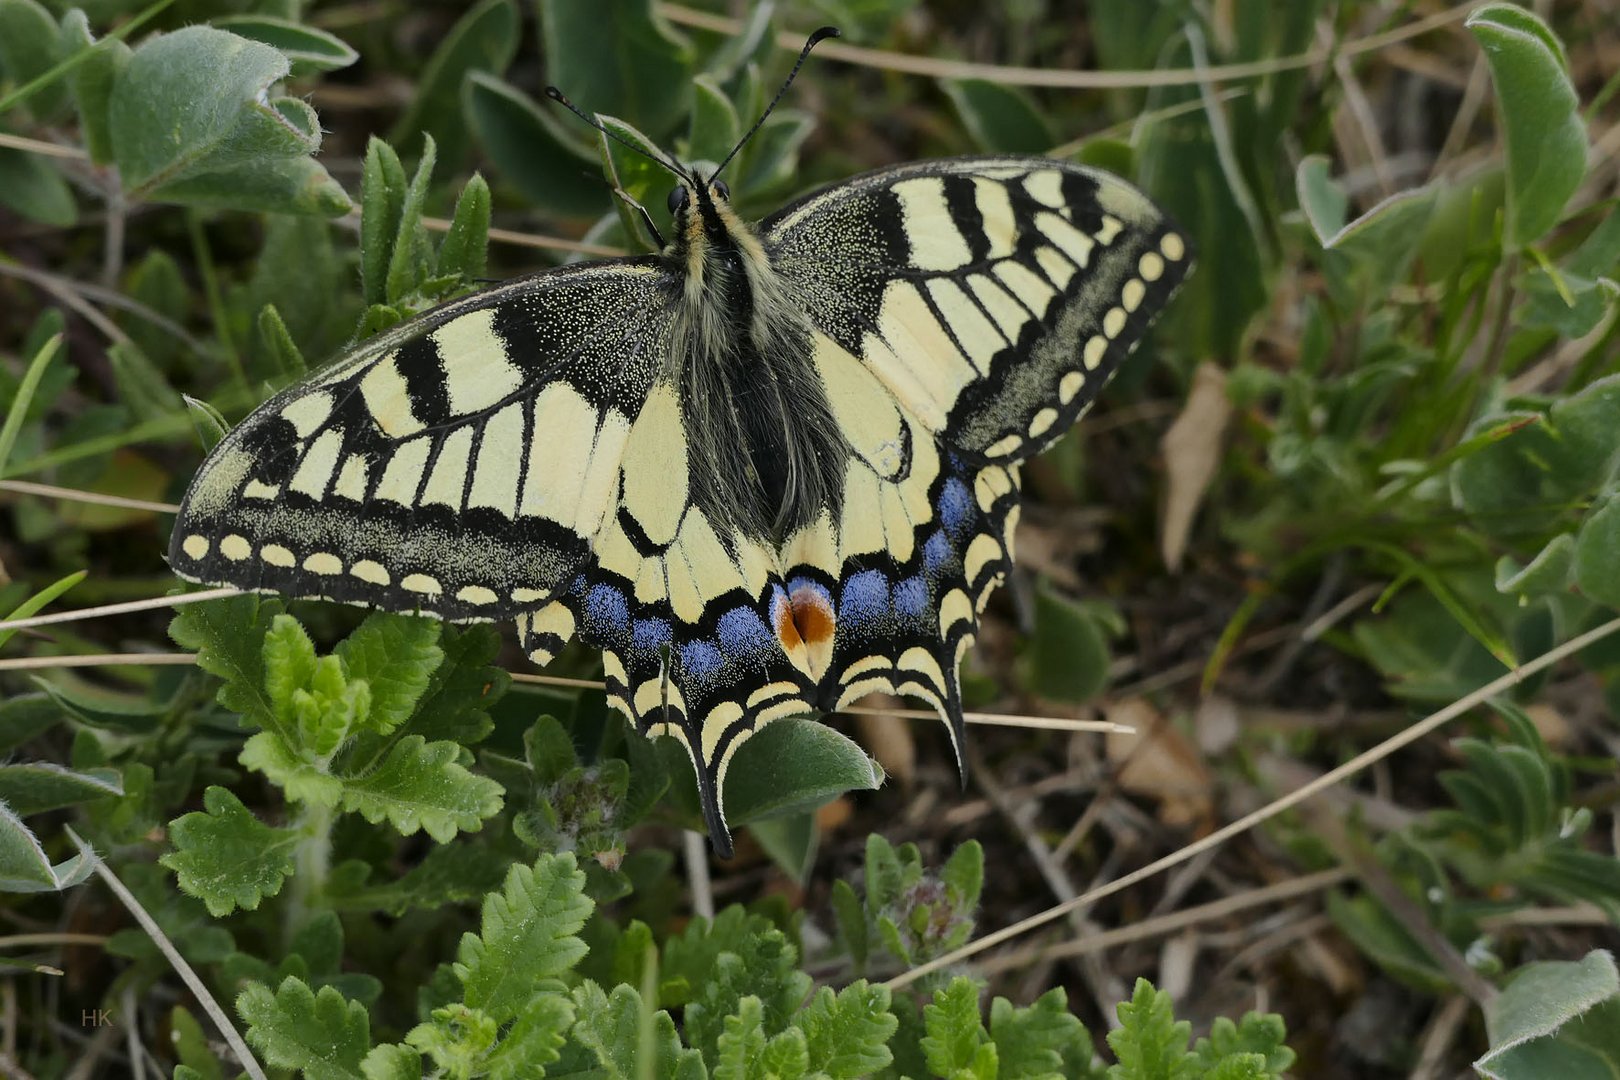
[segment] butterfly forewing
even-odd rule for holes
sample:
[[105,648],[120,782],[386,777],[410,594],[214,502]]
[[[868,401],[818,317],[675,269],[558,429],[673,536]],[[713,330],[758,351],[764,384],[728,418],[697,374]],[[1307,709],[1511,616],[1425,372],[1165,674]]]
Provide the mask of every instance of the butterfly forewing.
[[802,298],[813,323],[871,369],[891,392],[959,454],[991,460],[1021,460],[1043,449],[1070,427],[1142,335],[1187,271],[1187,244],[1153,203],[1124,181],[1089,168],[1043,159],[969,158],[908,165],[871,173],[812,195],[766,220],[761,227],[778,270]]
[[507,617],[544,606],[590,559],[600,523],[618,507],[618,463],[664,353],[674,279],[649,260],[573,268],[525,280],[453,303],[372,341],[315,378],[278,394],[226,436],[214,450],[189,489],[173,535],[170,556],[175,572],[190,580],[465,619]]

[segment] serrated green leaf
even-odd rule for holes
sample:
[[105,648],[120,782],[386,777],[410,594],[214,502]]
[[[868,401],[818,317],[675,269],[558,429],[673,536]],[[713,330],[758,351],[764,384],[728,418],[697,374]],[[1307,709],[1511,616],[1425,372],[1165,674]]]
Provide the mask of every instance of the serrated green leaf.
[[1064,1075],[1066,1064],[1076,1061],[1090,1062],[1094,1054],[1092,1041],[1083,1024],[1068,1011],[1066,993],[1060,988],[1053,988],[1027,1007],[1015,1007],[1005,998],[997,997],[991,1002],[989,1034],[997,1048],[1001,1080],[1029,1080]]
[[499,1044],[485,1060],[486,1074],[494,1080],[524,1080],[543,1075],[546,1067],[559,1059],[568,1031],[576,1019],[572,1001],[561,992],[539,994],[523,1004],[517,1017],[504,1033]]
[[1109,1080],[1188,1080],[1198,1075],[1197,1058],[1187,1050],[1191,1027],[1190,1022],[1174,1020],[1170,995],[1154,989],[1147,980],[1138,978],[1131,1001],[1119,1004],[1117,1011],[1121,1026],[1108,1034],[1107,1040],[1119,1062],[1108,1071]]
[[323,30],[291,20],[263,14],[229,16],[214,19],[211,25],[242,37],[274,47],[291,62],[290,77],[298,78],[319,72],[338,70],[354,64],[360,55],[340,38]]
[[682,1047],[672,1019],[666,1011],[653,1012],[644,1006],[640,993],[628,985],[617,985],[610,996],[588,980],[571,991],[578,1019],[571,1036],[594,1054],[609,1080],[641,1080],[645,1077],[699,1080],[704,1074],[703,1059],[697,1051]]
[[349,680],[364,680],[370,688],[371,699],[367,723],[372,730],[388,735],[411,717],[445,656],[438,644],[443,623],[432,618],[374,612],[334,650]]
[[308,1080],[362,1080],[361,1063],[369,1048],[369,1015],[363,1003],[348,1001],[332,987],[322,987],[318,993],[297,978],[287,977],[273,993],[262,984],[250,984],[236,999],[237,1012],[248,1024],[246,1037],[271,1065],[282,1068],[300,1069]]
[[1507,150],[1509,183],[1505,242],[1516,247],[1534,242],[1556,224],[1566,202],[1577,189],[1586,173],[1587,137],[1563,49],[1551,30],[1532,12],[1516,5],[1494,2],[1473,10],[1465,24],[1481,45],[1493,76]]
[[402,835],[410,836],[420,828],[442,844],[450,841],[458,831],[478,831],[484,820],[501,811],[502,791],[494,781],[471,773],[457,761],[462,751],[458,745],[445,741],[428,743],[419,735],[401,737],[378,768],[361,777],[345,777],[342,782],[341,806],[347,811],[358,812],[375,825],[386,820]]
[[761,1003],[757,997],[747,996],[739,1001],[737,1011],[724,1019],[724,1030],[719,1037],[712,1073],[714,1080],[751,1080],[760,1075],[760,1059],[766,1044]]
[[584,894],[585,875],[578,869],[571,853],[540,856],[533,867],[512,866],[502,890],[485,898],[479,935],[463,934],[454,968],[464,987],[466,1003],[499,1019],[514,1017],[543,981],[554,979],[570,970],[587,951],[578,934],[594,905]]
[[[683,985],[692,992],[712,981],[715,962],[722,953],[742,953],[749,938],[768,932],[771,928],[770,922],[761,915],[752,914],[738,904],[721,910],[712,921],[695,916],[680,935],[670,937],[664,947],[662,976],[667,984]],[[691,999],[689,995],[667,993],[663,995],[663,1003],[673,1006],[686,1005]]]
[[296,691],[308,689],[314,681],[317,663],[314,645],[300,623],[289,615],[277,614],[272,618],[269,632],[263,636],[262,659],[265,693],[277,720],[284,730],[293,730],[297,720],[295,697]]
[[734,1013],[743,997],[754,996],[761,1001],[767,1035],[781,1031],[810,991],[811,979],[797,968],[797,952],[782,932],[774,927],[744,935],[733,950],[718,953],[704,981],[695,985],[694,999],[685,1006],[683,1025],[687,1041],[713,1061],[726,1017]]
[[1280,1077],[1295,1063],[1296,1055],[1284,1045],[1287,1030],[1281,1016],[1250,1011],[1236,1025],[1226,1016],[1214,1019],[1209,1036],[1197,1040],[1195,1052],[1206,1067],[1214,1069],[1231,1060],[1238,1063],[1226,1067],[1236,1075],[1249,1075],[1266,1078]]
[[278,731],[283,729],[269,698],[265,695],[262,642],[281,606],[276,602],[251,595],[188,604],[170,622],[169,635],[183,648],[198,654],[198,667],[224,680],[217,696],[219,703],[239,714],[256,726]]
[[438,145],[438,151],[449,169],[456,169],[464,159],[469,143],[462,105],[463,84],[473,72],[485,72],[500,76],[512,62],[521,39],[519,13],[515,0],[481,0],[456,22],[427,63],[417,83],[417,94],[389,137],[392,143],[413,154],[424,135]]
[[868,929],[866,912],[861,900],[848,882],[841,877],[832,881],[830,903],[837,923],[839,935],[850,955],[856,976],[864,974],[868,953]]
[[375,911],[397,916],[413,908],[433,909],[479,899],[500,886],[506,862],[488,851],[465,844],[434,845],[419,863],[401,876],[388,878],[370,885],[371,867],[361,860],[351,860],[333,868],[325,894],[335,911]]
[[[936,991],[933,1002],[924,1008],[926,1035],[920,1042],[930,1070],[940,1076],[970,1080],[980,1080],[975,1068],[980,1048],[989,1039],[981,1021],[978,984],[964,976],[957,976],[946,986]],[[995,1080],[992,1073],[982,1080]]]
[[763,1080],[804,1080],[808,1074],[808,1053],[803,1033],[795,1028],[790,1028],[779,1033],[768,1040],[759,1057],[757,1075]]
[[6,804],[17,814],[25,816],[125,793],[118,770],[107,768],[79,770],[48,762],[13,762],[0,764],[0,803]]
[[361,1063],[361,1072],[365,1080],[419,1080],[423,1075],[423,1065],[420,1053],[408,1046],[397,1044],[385,1044],[371,1048]]
[[887,987],[870,985],[860,980],[835,993],[830,987],[822,987],[793,1021],[804,1032],[809,1068],[834,1080],[856,1080],[886,1067],[894,1060],[887,1043],[897,1030],[898,1021],[889,1010],[890,993]]
[[184,815],[170,823],[170,837],[175,850],[162,856],[158,862],[176,873],[181,890],[203,901],[216,919],[230,914],[238,907],[255,911],[264,897],[277,895],[285,878],[293,872],[297,834],[291,830],[272,828],[258,821],[233,793],[219,786],[211,786],[204,792],[204,811]]

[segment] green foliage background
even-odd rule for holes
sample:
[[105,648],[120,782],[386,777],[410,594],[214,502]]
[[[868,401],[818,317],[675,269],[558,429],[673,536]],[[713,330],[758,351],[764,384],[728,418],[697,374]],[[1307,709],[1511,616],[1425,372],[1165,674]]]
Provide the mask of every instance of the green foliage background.
[[[1120,171],[1158,197],[1196,241],[1200,267],[1098,412],[1026,472],[1028,571],[997,601],[967,675],[973,705],[1036,713],[1144,702],[1196,752],[1205,827],[1280,794],[1277,759],[1320,772],[1578,634],[1609,623],[1620,603],[1620,232],[1614,19],[1601,0],[1399,13],[1357,0],[964,4],[861,0],[659,9],[646,0],[417,5],[289,0],[0,1],[0,478],[139,500],[98,506],[13,484],[0,491],[0,611],[15,617],[165,594],[166,516],[208,445],[271,392],[362,338],[499,277],[649,245],[637,204],[664,230],[666,176],[543,101],[552,82],[622,136],[713,164],[759,116],[805,31],[830,21],[843,29],[728,168],[735,203],[755,218],[810,187],[890,162],[965,152],[1048,153]],[[1198,1034],[1140,974],[1161,974],[1152,953],[1108,952],[1114,968],[1048,967],[1035,988],[954,967],[908,984],[904,973],[1051,902],[1052,870],[1104,881],[1192,839],[1168,795],[1076,744],[1097,783],[1053,795],[998,833],[906,819],[903,785],[855,798],[851,824],[816,809],[884,779],[864,750],[821,723],[781,722],[746,744],[725,803],[747,841],[714,890],[739,902],[707,918],[672,853],[698,816],[684,754],[627,733],[594,691],[512,684],[522,663],[495,629],[241,597],[148,614],[0,633],[0,891],[20,940],[6,1045],[32,1075],[57,1075],[83,1051],[62,1018],[109,1007],[162,1070],[193,1078],[235,1072],[220,1034],[240,1031],[263,1063],[311,1076],[1199,1077],[1406,1075],[1456,995],[1474,1005],[1440,1054],[1512,1079],[1620,1067],[1614,815],[1620,648],[1600,640],[1390,761],[1394,785],[1360,795],[1367,818],[1281,817],[1218,853],[1223,890],[1338,867],[1349,872],[1320,902],[1356,985],[1317,986],[1306,971],[1203,960],[1203,974],[1243,972],[1242,994],[1191,994]],[[1213,461],[1179,567],[1166,569],[1160,499],[1186,499],[1185,463],[1161,436],[1171,416],[1204,417],[1200,454]],[[1061,755],[1057,735],[1030,731],[976,738],[982,774],[1034,785]],[[1148,881],[1091,909],[1108,926],[1224,892]],[[49,658],[178,648],[196,664],[49,667]],[[155,923],[142,927],[97,884],[82,837]],[[1395,1007],[1411,1018],[1358,1045],[1340,1016]],[[919,789],[955,802],[943,745],[925,743]],[[167,943],[199,973],[222,1018],[184,1000]],[[1098,836],[1072,827],[1091,798],[1132,807]],[[572,648],[551,673],[592,679],[598,658]],[[1237,733],[1208,739],[1211,703],[1236,708]],[[1269,711],[1308,719],[1285,729],[1241,722]],[[66,952],[68,930],[97,935],[94,953]],[[1226,1021],[1260,996],[1282,1012]]]

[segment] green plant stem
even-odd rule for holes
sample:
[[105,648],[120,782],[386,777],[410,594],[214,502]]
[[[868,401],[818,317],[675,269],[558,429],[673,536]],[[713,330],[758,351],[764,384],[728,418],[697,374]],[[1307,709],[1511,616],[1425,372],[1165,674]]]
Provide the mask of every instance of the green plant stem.
[[333,809],[312,803],[305,803],[294,825],[298,835],[294,856],[294,872],[291,878],[283,925],[284,941],[290,942],[293,936],[305,923],[316,908],[330,870],[332,851],[332,829],[335,822]]
[[0,431],[0,475],[4,475],[6,462],[18,436],[33,397],[48,365],[61,345],[63,335],[57,334],[50,338],[31,360],[15,395],[11,407]]
[[249,387],[248,379],[229,329],[228,313],[214,268],[211,253],[203,227],[200,212],[192,210],[186,214],[187,226],[220,348],[230,365],[237,384],[245,390]]
[[[0,113],[3,113],[77,66],[90,56],[94,48],[83,48],[27,83],[0,99]],[[159,0],[107,35],[103,40],[124,38],[172,4],[175,0]]]

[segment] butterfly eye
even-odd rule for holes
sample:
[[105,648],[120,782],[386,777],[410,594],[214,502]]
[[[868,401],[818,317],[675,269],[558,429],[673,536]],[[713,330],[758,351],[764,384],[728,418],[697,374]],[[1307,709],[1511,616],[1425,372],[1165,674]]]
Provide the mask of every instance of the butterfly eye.
[[677,214],[687,207],[690,196],[688,189],[683,185],[678,185],[670,191],[667,200],[667,204],[669,211],[672,215]]
[[711,185],[711,190],[720,197],[724,199],[729,199],[730,193],[729,187],[724,180],[715,180]]

